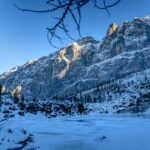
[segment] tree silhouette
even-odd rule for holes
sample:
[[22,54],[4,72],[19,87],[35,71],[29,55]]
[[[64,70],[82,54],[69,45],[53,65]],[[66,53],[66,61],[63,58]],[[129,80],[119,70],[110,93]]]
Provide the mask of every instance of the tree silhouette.
[[0,101],[1,101],[2,89],[2,85],[0,83]]
[[[14,6],[18,9],[22,11],[36,13],[48,13],[52,16],[53,15],[56,17],[52,17],[53,19],[57,19],[56,20],[55,24],[49,27],[47,27],[47,37],[50,44],[54,47],[56,47],[53,43],[53,41],[54,39],[58,39],[61,43],[62,42],[64,38],[63,38],[59,35],[60,31],[63,31],[68,38],[72,40],[74,40],[74,38],[70,35],[70,31],[68,27],[66,22],[66,18],[70,15],[72,20],[73,20],[75,25],[76,25],[76,30],[80,37],[81,37],[81,23],[82,15],[81,11],[84,6],[90,3],[92,4],[95,9],[106,10],[109,16],[110,16],[109,8],[113,7],[120,3],[122,1],[120,0],[109,0],[109,4],[108,5],[108,1],[104,0],[47,0],[45,1],[43,0],[45,4],[46,3],[48,5],[49,9],[38,10],[22,8],[20,7],[15,3],[14,2]],[[62,12],[63,13],[58,13],[58,12]],[[55,14],[59,14],[57,15],[55,16]]]

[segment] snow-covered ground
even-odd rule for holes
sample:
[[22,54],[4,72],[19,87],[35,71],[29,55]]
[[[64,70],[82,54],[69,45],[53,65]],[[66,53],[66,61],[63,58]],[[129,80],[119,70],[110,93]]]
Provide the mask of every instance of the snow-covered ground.
[[121,150],[150,150],[150,114],[146,113],[140,114],[107,114],[103,115],[90,113],[92,114],[87,115],[83,115],[70,117],[69,116],[53,118],[47,118],[43,115],[39,114],[35,115],[28,114],[24,116],[16,116],[6,121],[0,122],[0,150],[6,150],[8,149],[13,150],[13,148],[21,148],[15,150],[29,150],[33,149],[48,150]]

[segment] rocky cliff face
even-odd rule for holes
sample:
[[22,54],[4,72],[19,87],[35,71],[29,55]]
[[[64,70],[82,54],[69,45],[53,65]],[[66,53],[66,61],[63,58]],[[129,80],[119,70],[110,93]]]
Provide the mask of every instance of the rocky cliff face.
[[109,26],[107,34],[110,36],[114,33],[118,26],[116,23],[113,23]]
[[[96,99],[100,102],[100,97],[96,96],[94,88],[95,89],[106,83],[114,81],[123,78],[127,77],[129,75],[144,71],[150,68],[150,17],[145,17],[143,18],[136,18],[131,22],[125,22],[120,26],[113,24],[110,26],[106,35],[100,42],[95,40],[91,37],[86,37],[78,40],[54,53],[36,60],[30,61],[25,64],[25,65],[14,68],[10,71],[6,72],[0,76],[0,82],[5,88],[5,92],[11,92],[19,86],[21,90],[20,91],[20,95],[24,95],[25,98],[29,100],[34,98],[43,99],[49,99],[55,97],[66,98],[78,95],[80,98],[83,92],[85,95],[92,92],[85,92],[91,90],[93,90],[92,96],[90,100]],[[83,101],[86,96],[82,97]]]

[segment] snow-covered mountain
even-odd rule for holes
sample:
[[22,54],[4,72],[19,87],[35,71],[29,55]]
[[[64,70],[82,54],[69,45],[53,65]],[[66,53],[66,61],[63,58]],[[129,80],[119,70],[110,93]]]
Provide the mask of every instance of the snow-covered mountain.
[[[21,66],[14,68],[11,70],[0,75],[0,84],[3,85],[5,92],[10,92],[18,96],[22,96],[27,100],[37,99],[41,100],[54,99],[70,99],[77,98],[82,101],[95,102],[101,102],[99,108],[103,109],[102,106],[105,106],[105,110],[109,106],[110,111],[116,110],[115,108],[120,108],[119,111],[125,111],[125,108],[132,110],[143,111],[149,107],[150,101],[149,97],[150,93],[150,16],[142,18],[135,18],[132,22],[126,21],[121,25],[119,26],[114,23],[109,27],[105,37],[100,42],[91,37],[85,37],[76,41],[54,53],[36,60],[32,60]],[[140,105],[140,108],[136,108]]]

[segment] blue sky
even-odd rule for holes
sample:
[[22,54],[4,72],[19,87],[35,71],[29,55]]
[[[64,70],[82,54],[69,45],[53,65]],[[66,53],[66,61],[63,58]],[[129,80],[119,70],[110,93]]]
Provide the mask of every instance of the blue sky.
[[[55,23],[48,14],[36,14],[18,11],[13,5],[13,2],[16,2],[19,6],[23,7],[32,8],[41,8],[46,6],[41,3],[46,0],[0,0],[0,74],[16,66],[24,64],[28,60],[38,58],[53,52],[57,50],[50,46],[47,40],[46,35],[46,27],[47,27]],[[86,6],[83,10],[82,15],[82,36],[86,36],[88,35],[92,36],[98,40],[105,36],[106,31],[110,23],[115,22],[119,24],[126,20],[132,20],[136,16],[142,17],[150,14],[150,0],[123,0],[120,4],[115,7],[110,9],[111,14],[111,18],[109,18],[106,12],[101,10],[96,10],[90,5]],[[68,18],[67,22],[72,28],[73,26]],[[64,45],[70,42],[68,39],[64,44]],[[76,33],[75,35],[73,31],[73,36],[76,37]]]

